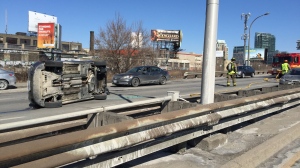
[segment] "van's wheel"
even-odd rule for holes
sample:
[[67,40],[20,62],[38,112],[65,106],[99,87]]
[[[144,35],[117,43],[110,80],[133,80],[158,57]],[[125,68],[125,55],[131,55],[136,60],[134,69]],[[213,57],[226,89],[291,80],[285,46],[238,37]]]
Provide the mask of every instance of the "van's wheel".
[[30,102],[29,104],[29,108],[32,109],[38,109],[42,107],[37,104],[33,102]]
[[131,83],[133,87],[135,87],[139,86],[140,82],[138,78],[133,78]]
[[0,80],[0,90],[4,90],[8,88],[8,82],[5,80]]
[[107,94],[100,94],[98,95],[94,95],[94,99],[97,100],[106,100],[107,98]]
[[245,74],[243,72],[241,75],[241,78],[244,78],[245,76]]
[[45,108],[57,108],[62,107],[62,101],[57,101],[55,102],[45,102],[44,105]]
[[253,74],[252,72],[251,77],[254,77],[254,73]]

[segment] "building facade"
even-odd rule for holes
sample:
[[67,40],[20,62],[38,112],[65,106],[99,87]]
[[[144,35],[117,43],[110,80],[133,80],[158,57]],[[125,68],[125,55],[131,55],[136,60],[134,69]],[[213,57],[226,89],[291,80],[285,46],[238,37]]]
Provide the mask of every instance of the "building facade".
[[233,58],[237,59],[236,60],[236,63],[239,65],[243,65],[245,61],[244,56],[244,46],[235,46],[233,49]]
[[202,58],[203,58],[202,54],[189,53],[183,52],[178,52],[177,54],[177,58],[173,58],[165,59],[168,57],[163,57],[157,58],[158,60],[158,66],[164,69],[173,70],[202,70]]
[[[269,33],[265,33],[257,32],[255,34],[255,45],[254,43],[255,48],[261,48],[266,49],[266,53],[271,53],[275,52],[276,50],[276,40],[275,36]],[[268,54],[267,54],[265,62],[268,64],[272,64],[273,58],[273,56]]]
[[[0,33],[0,49],[5,49],[3,48],[10,49],[14,48],[17,50],[21,50],[21,49],[30,51],[38,49],[37,48],[37,37],[35,36],[28,36],[27,33],[22,32],[18,32],[15,34],[4,34]],[[82,44],[78,42],[69,42],[63,41],[62,44],[61,48],[63,52],[76,51],[83,51]],[[23,45],[23,49],[22,47]]]
[[226,61],[228,58],[228,51],[227,42],[226,44],[225,40],[217,40],[216,52],[217,51],[223,51],[223,56]]
[[[0,32],[0,64],[1,66],[8,65],[31,65],[33,62],[38,61],[39,57],[39,52],[37,46],[37,37],[35,36],[29,36],[25,33],[21,32],[17,32],[16,34],[1,34]],[[62,49],[62,58],[78,58],[83,57],[87,55],[87,52],[82,49],[82,44],[77,42],[62,42],[61,51]]]

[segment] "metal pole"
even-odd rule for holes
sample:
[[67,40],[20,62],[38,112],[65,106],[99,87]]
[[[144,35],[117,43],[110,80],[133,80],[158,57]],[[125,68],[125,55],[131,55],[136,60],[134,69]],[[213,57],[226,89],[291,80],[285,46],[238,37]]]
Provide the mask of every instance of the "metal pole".
[[243,54],[244,64],[248,65],[247,64],[248,61],[246,61],[246,41],[248,36],[247,35],[247,27],[248,29],[247,24],[248,18],[249,18],[251,14],[250,13],[246,14],[242,13],[241,17],[244,17],[245,21],[244,19],[244,32],[243,36],[244,44],[244,49]]
[[203,62],[202,71],[201,92],[201,102],[202,104],[206,104],[213,103],[214,101],[215,80],[216,48],[217,34],[218,18],[218,14],[219,0],[207,0],[206,11],[205,35],[204,42],[204,49]]
[[269,14],[269,12],[266,13],[255,18],[251,23],[249,28],[249,32],[248,35],[249,33],[248,44],[248,52],[247,59],[249,63],[248,65],[250,65],[250,32],[252,25],[254,22],[256,20],[261,17]]

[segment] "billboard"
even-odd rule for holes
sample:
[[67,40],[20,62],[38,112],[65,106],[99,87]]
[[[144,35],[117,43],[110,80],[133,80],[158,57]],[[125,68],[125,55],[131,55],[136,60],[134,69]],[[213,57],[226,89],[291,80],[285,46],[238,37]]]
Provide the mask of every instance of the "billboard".
[[182,40],[182,31],[180,30],[165,30],[153,29],[155,30],[151,30],[151,41],[174,41],[181,42]]
[[37,44],[38,42],[37,47],[40,48],[54,48],[55,46],[55,23],[38,23],[38,27]]
[[53,16],[40,13],[31,11],[29,11],[28,16],[29,16],[28,19],[28,31],[31,32],[37,32],[38,30],[38,23],[55,23],[56,25],[57,21],[57,17]]
[[[251,50],[250,48],[249,55],[250,55],[249,58],[252,59],[260,59],[264,60],[265,56],[265,49],[263,48],[252,48]],[[247,49],[245,54],[247,59],[248,57],[248,50]]]

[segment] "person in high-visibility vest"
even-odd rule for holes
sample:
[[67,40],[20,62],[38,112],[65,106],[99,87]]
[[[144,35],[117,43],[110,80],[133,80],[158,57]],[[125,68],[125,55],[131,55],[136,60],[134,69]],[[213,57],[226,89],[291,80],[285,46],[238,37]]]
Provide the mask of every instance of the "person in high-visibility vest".
[[230,77],[233,83],[233,86],[236,86],[236,77],[237,67],[235,62],[235,58],[232,58],[230,63],[228,64],[226,68],[228,72],[227,75],[227,86],[228,86],[232,85],[230,83]]
[[289,71],[290,69],[291,71],[291,68],[288,62],[288,60],[284,60],[284,62],[281,66],[282,74],[283,75]]
[[280,78],[290,70],[291,70],[291,68],[288,62],[288,60],[284,60],[284,62],[285,63],[281,64],[281,74],[279,71],[279,73],[276,77],[276,79],[278,75],[278,78]]

